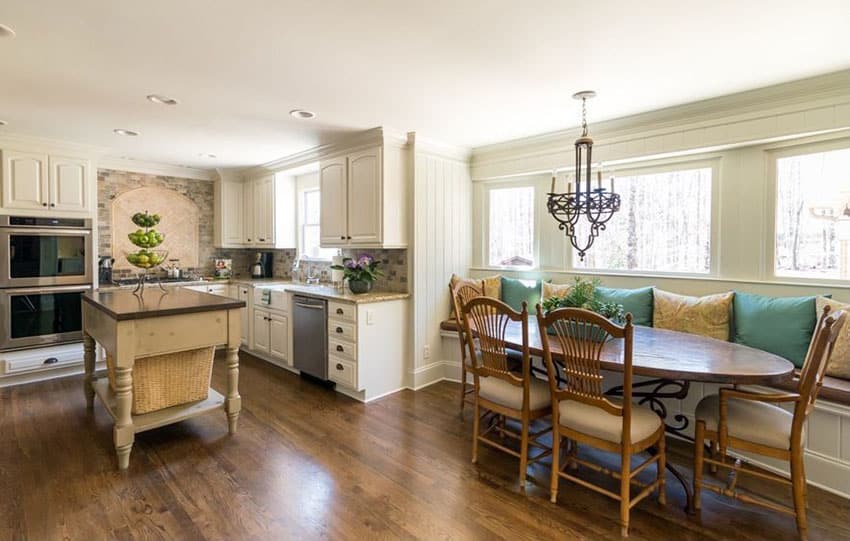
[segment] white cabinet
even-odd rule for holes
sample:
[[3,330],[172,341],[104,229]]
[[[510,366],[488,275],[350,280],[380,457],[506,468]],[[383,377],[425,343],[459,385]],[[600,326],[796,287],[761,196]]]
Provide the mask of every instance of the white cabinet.
[[251,349],[260,353],[269,354],[270,342],[270,315],[268,311],[255,308],[253,314],[253,341]]
[[2,154],[2,188],[4,209],[32,211],[37,210],[64,213],[83,213],[91,211],[91,197],[92,183],[90,162],[86,159],[73,157],[48,155],[41,153],[4,150]]
[[241,285],[237,285],[237,299],[245,302],[246,306],[241,309],[241,344],[245,346],[249,346],[250,334],[249,330],[251,321],[249,317],[252,306],[251,300],[250,289],[249,287]]
[[73,211],[84,212],[89,209],[89,185],[88,181],[89,175],[89,164],[88,160],[78,158],[59,156],[49,156],[49,168],[48,181],[49,208],[61,211]]
[[398,248],[407,246],[407,217],[409,181],[407,149],[402,146],[393,146],[386,143],[320,162],[321,209],[320,240],[322,247],[349,247]]
[[347,157],[340,157],[320,164],[320,195],[321,199],[320,212],[320,242],[323,247],[348,246],[348,210],[347,187]]
[[295,178],[276,174],[243,181],[223,180],[216,181],[215,198],[215,246],[225,248],[253,247],[264,248],[292,249],[296,247]]
[[48,156],[45,154],[4,150],[2,154],[2,162],[3,207],[7,209],[26,210],[41,210],[48,207],[49,200],[48,169]]
[[269,316],[269,330],[270,334],[269,345],[269,355],[274,358],[283,362],[288,363],[289,357],[288,353],[290,340],[289,339],[289,324],[287,316],[271,313]]

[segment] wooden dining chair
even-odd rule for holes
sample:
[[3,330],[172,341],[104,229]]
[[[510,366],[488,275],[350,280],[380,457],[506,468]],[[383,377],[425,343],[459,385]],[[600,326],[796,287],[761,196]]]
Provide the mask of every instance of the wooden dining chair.
[[474,386],[467,385],[468,363],[466,337],[466,332],[464,326],[461,321],[461,309],[470,299],[483,296],[484,294],[484,286],[483,281],[478,285],[460,282],[454,286],[449,285],[452,308],[456,318],[458,335],[460,346],[461,358],[461,371],[460,412],[463,414],[465,404],[472,401],[471,396],[474,390]]
[[[633,327],[631,314],[627,314],[625,326],[619,326],[591,311],[575,308],[556,309],[545,315],[538,304],[537,313],[552,400],[553,443],[550,494],[551,502],[556,503],[560,477],[620,501],[621,536],[628,537],[630,509],[655,490],[661,504],[665,504],[665,429],[661,418],[648,407],[632,404],[632,383]],[[603,347],[612,340],[623,340],[623,401],[609,399],[604,395],[600,359]],[[579,442],[620,455],[620,472],[612,472],[602,466],[579,458],[577,451]],[[580,478],[566,471],[580,465],[597,472],[607,474],[619,480],[619,490],[614,492]],[[635,477],[652,464],[656,465],[655,480],[646,484]],[[631,456],[654,447],[651,457],[636,467],[631,467]],[[561,459],[562,439],[569,445],[563,465]],[[632,484],[643,489],[632,498]],[[559,367],[565,382],[562,387],[558,380]]]
[[[506,304],[491,297],[478,297],[468,301],[461,307],[462,321],[468,337],[476,336],[478,340],[477,349],[474,340],[467,340],[470,361],[469,369],[473,375],[474,416],[472,462],[477,464],[479,442],[495,448],[520,459],[519,487],[524,491],[528,464],[535,462],[550,454],[552,450],[537,440],[552,429],[548,426],[534,433],[530,432],[532,421],[545,417],[550,413],[549,385],[531,375],[528,336],[528,311],[524,302],[521,313],[514,311]],[[511,322],[521,322],[522,346],[522,367],[519,373],[510,371],[505,337]],[[518,452],[489,437],[491,433],[518,439],[520,448]],[[509,428],[502,421],[504,417],[519,421],[522,425],[519,434]],[[529,456],[529,447],[535,447],[541,451],[534,456]],[[490,423],[482,432],[481,428],[482,420]]]
[[[803,442],[805,421],[813,409],[837,338],[848,315],[842,311],[831,316],[828,305],[820,317],[799,377],[797,393],[761,393],[731,388],[721,388],[719,394],[709,395],[699,402],[695,411],[696,418],[694,480],[694,503],[696,510],[701,507],[701,491],[703,487],[722,495],[795,516],[799,535],[805,539],[807,527],[806,510],[806,484]],[[739,472],[792,486],[793,508],[754,495],[739,492],[736,487]],[[730,448],[790,462],[790,479],[768,472],[744,467],[741,459],[731,460],[726,451]],[[703,463],[730,470],[727,484],[719,485],[703,481]],[[719,456],[705,456],[704,444],[707,438],[712,448],[719,443]],[[793,403],[793,411],[789,411],[775,404]]]

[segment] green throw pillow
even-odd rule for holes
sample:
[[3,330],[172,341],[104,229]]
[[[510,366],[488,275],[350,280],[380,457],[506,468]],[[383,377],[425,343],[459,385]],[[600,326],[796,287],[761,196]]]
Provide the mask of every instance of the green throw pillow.
[[522,311],[522,301],[526,302],[529,313],[534,313],[536,304],[541,303],[542,285],[542,280],[523,280],[501,277],[501,285],[500,300],[506,303],[513,309],[517,311]]
[[624,289],[610,288],[598,286],[595,290],[597,299],[603,302],[613,302],[623,305],[624,313],[631,313],[633,317],[633,324],[648,327],[652,327],[653,321],[653,309],[654,303],[653,290],[653,286],[635,289]]
[[734,342],[773,353],[792,361],[797,368],[801,367],[805,359],[817,321],[817,316],[815,306],[816,296],[796,297],[771,297],[738,292],[736,290],[733,304],[734,324]]

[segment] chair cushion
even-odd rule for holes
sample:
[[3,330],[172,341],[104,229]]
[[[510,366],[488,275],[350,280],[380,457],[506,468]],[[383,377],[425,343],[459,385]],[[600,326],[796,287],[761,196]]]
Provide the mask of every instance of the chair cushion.
[[[622,443],[622,426],[623,417],[611,414],[599,407],[572,400],[564,400],[559,403],[559,423],[563,426],[584,434],[615,443]],[[632,405],[631,432],[630,439],[632,443],[644,440],[652,435],[662,424],[661,418],[649,408],[644,406]]]
[[[850,379],[850,319],[847,319],[836,340],[831,358],[826,371],[826,375],[839,378]],[[839,310],[850,310],[850,304],[841,303],[819,295],[816,300],[816,317],[819,317],[822,313],[825,306],[829,305],[833,313]]]
[[[760,402],[730,398],[727,407],[727,428],[728,436],[780,449],[790,449],[790,439],[793,414],[776,405]],[[715,394],[704,397],[698,404],[695,411],[695,419],[704,421],[708,430],[716,431],[718,428],[720,395]]]
[[[523,388],[512,384],[500,378],[490,376],[479,378],[480,384],[480,396],[497,404],[518,410],[522,408]],[[531,411],[551,406],[551,397],[548,383],[533,377],[530,382],[530,391],[529,402]]]
[[772,297],[736,292],[733,303],[734,321],[734,342],[773,353],[792,361],[798,369],[804,362],[817,321],[814,296],[798,297]]
[[595,289],[596,297],[599,301],[606,302],[612,302],[623,305],[624,312],[632,314],[633,320],[633,324],[650,327],[653,326],[653,286],[635,289],[621,289],[598,286]]
[[523,280],[501,277],[501,300],[517,311],[521,311],[523,301],[527,302],[527,308],[529,312],[533,312],[535,307],[540,301],[542,290],[542,280]]
[[677,295],[655,288],[654,293],[653,327],[695,334],[726,341],[729,339],[732,305],[734,294],[733,292],[697,297]]

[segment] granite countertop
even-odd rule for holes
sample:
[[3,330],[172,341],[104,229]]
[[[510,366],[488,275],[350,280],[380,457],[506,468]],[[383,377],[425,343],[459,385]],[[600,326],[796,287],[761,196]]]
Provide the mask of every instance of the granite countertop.
[[117,320],[130,320],[220,310],[227,310],[245,307],[246,302],[222,296],[218,296],[177,287],[163,291],[156,287],[147,286],[143,295],[138,295],[131,291],[121,289],[109,291],[90,291],[83,294],[83,301]]

